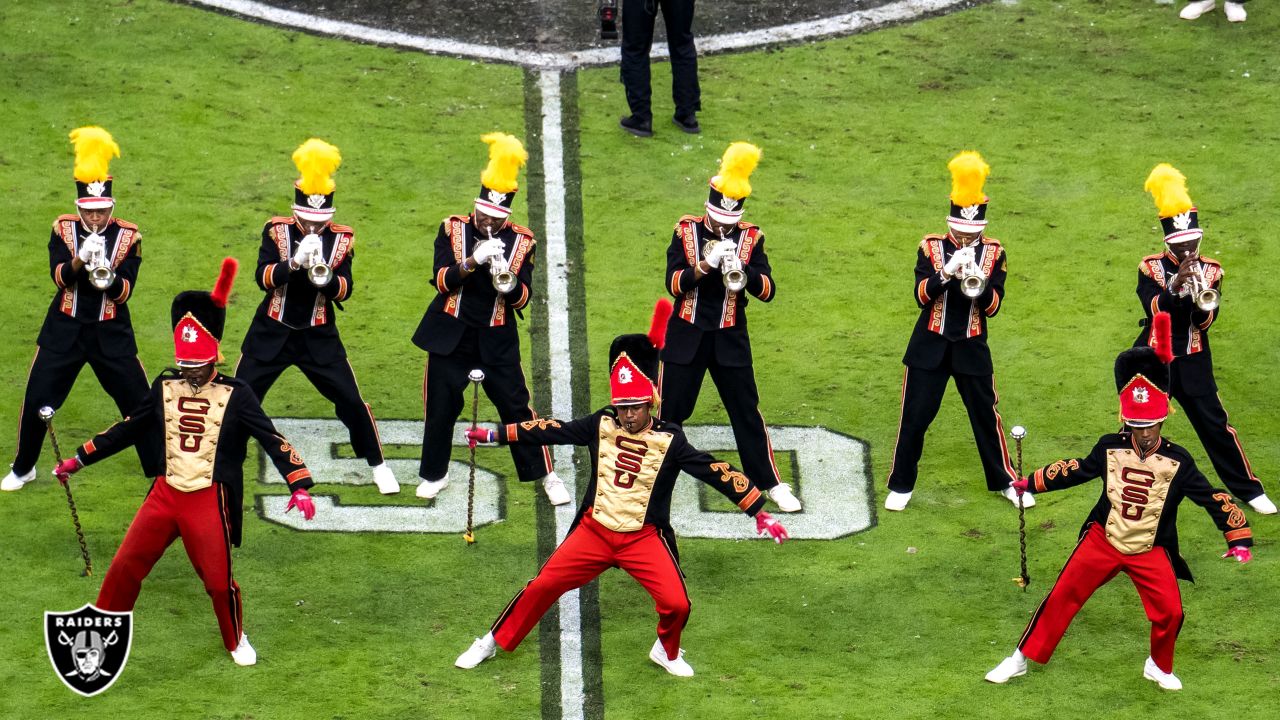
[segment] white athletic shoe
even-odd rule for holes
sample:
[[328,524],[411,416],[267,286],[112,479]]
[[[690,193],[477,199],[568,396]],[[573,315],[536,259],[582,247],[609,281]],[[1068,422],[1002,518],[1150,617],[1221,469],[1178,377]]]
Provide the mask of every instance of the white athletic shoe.
[[891,490],[886,497],[884,505],[885,509],[891,511],[901,511],[905,509],[909,502],[912,496],[913,492],[900,493]]
[[238,666],[251,666],[256,664],[257,658],[257,654],[255,650],[249,642],[246,635],[242,633],[240,636],[237,648],[230,653],[233,660]]
[[1225,2],[1223,6],[1224,12],[1228,21],[1236,23],[1244,22],[1247,18],[1247,12],[1245,7],[1242,3],[1230,2]]
[[1182,689],[1182,682],[1172,673],[1167,673],[1161,670],[1156,664],[1152,658],[1148,657],[1146,660],[1143,673],[1144,678],[1151,680],[1157,683],[1159,687],[1165,690],[1177,691]]
[[[1011,502],[1015,508],[1020,504],[1016,492],[1011,486],[1000,491],[999,494]],[[1022,495],[1022,507],[1027,508],[1034,507],[1036,504],[1033,493],[1027,492]]]
[[442,490],[448,486],[449,480],[447,476],[441,479],[432,481],[423,479],[418,485],[415,493],[418,498],[427,499],[435,498]]
[[543,478],[542,483],[545,492],[548,499],[553,506],[558,506],[567,504],[572,502],[573,498],[569,493],[562,479],[553,471]]
[[380,493],[386,495],[396,494],[400,492],[400,486],[389,466],[385,462],[373,467],[373,480]]
[[484,637],[476,639],[468,649],[455,660],[455,666],[464,669],[473,669],[481,663],[495,656],[497,649],[492,633],[487,633]]
[[1216,5],[1216,0],[1196,0],[1187,4],[1180,12],[1180,18],[1186,20],[1196,20],[1204,14],[1213,10]]
[[694,670],[684,659],[685,651],[681,647],[675,660],[668,659],[666,652],[660,640],[656,640],[649,654],[650,659],[663,668],[670,674],[680,677],[690,677],[694,676]]
[[792,492],[789,484],[781,483],[768,490],[768,495],[778,507],[781,512],[790,513],[798,512],[802,510],[802,505]]
[[35,479],[36,473],[34,466],[27,474],[19,475],[11,470],[0,482],[0,490],[7,491],[16,491],[22,489],[25,484]]
[[1277,507],[1274,502],[1269,499],[1264,493],[1247,502],[1253,509],[1261,514],[1266,514],[1268,515],[1277,513]]
[[995,684],[1004,684],[1013,678],[1025,675],[1027,671],[1027,664],[1025,656],[1016,649],[1013,654],[1003,660],[993,669],[985,675],[985,680]]

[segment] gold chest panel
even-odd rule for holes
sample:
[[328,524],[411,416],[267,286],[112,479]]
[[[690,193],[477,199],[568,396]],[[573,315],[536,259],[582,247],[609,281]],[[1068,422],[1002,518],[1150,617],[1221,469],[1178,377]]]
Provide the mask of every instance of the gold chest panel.
[[1150,551],[1154,546],[1155,535],[1169,490],[1180,465],[1178,461],[1155,453],[1144,460],[1133,449],[1109,450],[1107,456],[1106,490],[1111,506],[1105,529],[1107,539],[1119,552],[1130,555]]
[[213,384],[203,387],[197,394],[185,380],[177,379],[163,381],[164,416],[166,455],[166,479],[169,485],[183,492],[191,492],[212,486],[217,446],[223,421],[233,388],[223,384]]
[[596,496],[592,499],[594,519],[605,527],[618,532],[635,532],[642,528],[657,476],[672,441],[672,434],[649,431],[636,435],[625,432],[614,418],[606,416],[600,421],[596,485]]

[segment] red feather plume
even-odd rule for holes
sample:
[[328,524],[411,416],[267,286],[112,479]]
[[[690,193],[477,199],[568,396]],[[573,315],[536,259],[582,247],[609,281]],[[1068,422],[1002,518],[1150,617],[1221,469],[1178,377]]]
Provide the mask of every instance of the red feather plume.
[[210,297],[217,307],[225,308],[238,270],[238,263],[235,258],[227,257],[222,262],[220,273]]
[[655,304],[648,334],[649,341],[659,350],[663,349],[665,345],[666,330],[669,319],[673,311],[673,302],[666,298],[660,298]]
[[1171,318],[1168,312],[1158,312],[1153,316],[1152,330],[1149,344],[1156,352],[1157,357],[1162,363],[1167,364],[1172,363],[1173,357],[1171,330]]

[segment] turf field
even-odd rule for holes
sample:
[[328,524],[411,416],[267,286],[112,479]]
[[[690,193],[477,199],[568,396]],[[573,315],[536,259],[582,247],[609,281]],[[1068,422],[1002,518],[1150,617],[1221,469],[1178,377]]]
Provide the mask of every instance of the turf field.
[[[1213,339],[1221,394],[1258,472],[1278,496],[1277,329],[1265,316],[1279,250],[1269,241],[1280,127],[1276,15],[1260,4],[1247,24],[1229,27],[1218,14],[1185,24],[1168,5],[1077,0],[1069,3],[998,3],[853,37],[701,59],[704,134],[690,137],[665,124],[667,67],[655,66],[656,139],[640,141],[615,128],[624,103],[615,68],[584,69],[560,77],[573,409],[584,412],[607,400],[602,358],[614,333],[642,329],[659,293],[672,222],[703,204],[706,180],[729,141],[751,140],[765,149],[748,214],[766,230],[779,298],[749,308],[764,417],[777,426],[820,426],[867,443],[870,458],[837,474],[850,496],[868,496],[873,527],[837,540],[797,540],[785,545],[687,537],[680,546],[695,614],[682,642],[698,675],[688,682],[669,677],[645,658],[653,637],[652,602],[632,580],[613,572],[582,596],[584,715],[623,718],[1156,716],[1264,717],[1280,686],[1280,632],[1273,627],[1278,519],[1254,516],[1257,560],[1245,567],[1221,561],[1222,537],[1195,507],[1183,508],[1182,548],[1199,581],[1182,587],[1186,616],[1176,668],[1187,689],[1171,696],[1140,678],[1148,628],[1135,592],[1123,578],[1101,589],[1073,625],[1052,664],[1000,688],[981,679],[1010,650],[1071,548],[1097,486],[1046,496],[1028,513],[1031,591],[1017,590],[1016,513],[985,492],[965,413],[952,392],[930,433],[915,498],[905,514],[878,513],[897,421],[902,356],[915,315],[911,270],[919,235],[944,229],[948,157],[977,147],[992,164],[990,234],[1005,242],[1011,259],[1007,301],[990,328],[1005,421],[1028,425],[1027,466],[1085,452],[1116,423],[1111,361],[1137,335],[1136,260],[1160,249],[1156,214],[1140,185],[1155,162],[1170,161],[1186,173],[1206,231],[1203,253],[1223,260],[1229,277]],[[143,361],[153,374],[169,359],[168,302],[178,290],[209,286],[225,253],[252,266],[262,222],[291,203],[291,149],[313,134],[342,148],[337,219],[357,228],[356,292],[339,321],[365,396],[382,421],[392,457],[414,459],[423,355],[408,340],[430,297],[430,241],[441,216],[468,209],[484,159],[479,134],[500,128],[525,137],[534,156],[516,215],[544,238],[542,77],[514,68],[319,38],[155,0],[81,2],[0,4],[0,96],[9,101],[0,125],[0,212],[10,236],[0,369],[0,437],[13,439],[26,369],[52,289],[45,260],[49,221],[72,207],[70,128],[94,122],[112,130],[124,154],[113,166],[119,215],[142,226],[144,263],[132,308]],[[544,498],[515,481],[506,452],[483,450],[479,462],[499,479],[498,516],[469,550],[454,532],[299,532],[262,518],[284,489],[250,469],[244,546],[234,560],[259,665],[236,668],[219,645],[207,598],[180,548],[173,548],[148,579],[138,604],[132,657],[118,684],[91,701],[72,694],[53,676],[42,644],[41,613],[89,603],[146,487],[130,453],[84,472],[74,486],[98,577],[77,578],[78,550],[59,487],[46,479],[0,498],[0,717],[266,718],[561,717],[559,636],[553,627],[469,674],[451,664],[537,567],[555,526]],[[64,449],[113,421],[116,410],[87,369],[57,420]],[[539,410],[546,410],[554,371],[546,305],[526,314],[528,371]],[[327,419],[333,411],[299,374],[287,373],[265,404],[278,418]],[[350,506],[413,506],[411,462],[397,467],[406,492],[384,499],[370,486],[322,482],[315,492]],[[224,347],[231,365],[260,295],[246,273],[233,300]],[[1166,433],[1208,464],[1184,417],[1174,414]],[[726,422],[709,382],[695,424]],[[811,511],[840,499],[802,494]]]

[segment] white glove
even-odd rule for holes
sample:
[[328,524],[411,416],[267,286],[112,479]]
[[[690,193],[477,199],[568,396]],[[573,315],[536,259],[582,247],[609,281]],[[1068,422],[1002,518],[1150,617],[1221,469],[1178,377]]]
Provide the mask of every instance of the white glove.
[[720,240],[715,243],[704,259],[710,265],[714,267],[719,267],[727,257],[733,256],[737,251],[737,246],[735,242],[731,240]]
[[948,277],[953,277],[957,275],[964,266],[974,263],[974,255],[973,250],[969,247],[965,247],[956,251],[943,267],[943,274]]
[[90,234],[81,244],[76,257],[86,264],[90,262],[94,255],[100,254],[104,252],[105,244],[102,236],[95,234]]
[[313,257],[317,256],[322,247],[321,239],[318,235],[310,234],[304,237],[299,243],[292,257],[293,264],[306,268],[310,268],[314,264]]
[[499,239],[492,238],[479,244],[473,252],[473,256],[478,264],[489,264],[493,259],[505,256],[505,243]]

